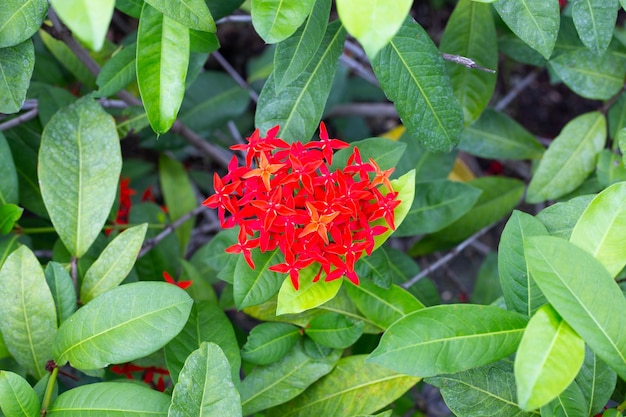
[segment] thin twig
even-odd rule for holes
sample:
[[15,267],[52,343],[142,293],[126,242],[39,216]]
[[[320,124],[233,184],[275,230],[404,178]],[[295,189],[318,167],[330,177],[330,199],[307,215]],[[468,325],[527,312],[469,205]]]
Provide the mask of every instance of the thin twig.
[[538,68],[533,71],[527,75],[518,83],[500,100],[495,104],[494,109],[497,111],[501,111],[505,108],[527,87],[536,79],[542,69]]
[[360,62],[344,53],[340,59],[341,63],[343,64],[367,81],[376,86],[379,86],[379,83],[374,74],[370,71]]
[[165,227],[159,234],[152,238],[145,241],[137,257],[140,258],[157,245],[161,241],[173,232],[184,223],[190,219],[194,217],[203,211],[207,209],[205,206],[201,205],[195,208],[189,212],[180,217],[170,224]]
[[497,222],[482,229],[470,237],[454,248],[444,256],[434,263],[406,282],[401,285],[405,289],[409,288],[423,278],[448,262],[455,257],[476,240],[482,236],[497,224]]
[[25,122],[34,118],[38,115],[38,108],[36,107],[29,110],[29,111],[9,120],[3,123],[0,123],[0,131],[3,131],[19,125]]
[[229,75],[242,87],[248,90],[250,96],[254,102],[257,102],[259,97],[258,95],[239,74],[230,64],[218,51],[212,53],[213,56]]
[[230,161],[230,153],[208,142],[201,136],[178,120],[172,125],[171,132],[176,133],[187,140],[188,142],[202,151],[220,165],[227,167]]
[[442,59],[459,64],[471,69],[477,69],[486,72],[495,74],[496,72],[495,70],[483,67],[479,65],[473,60],[470,58],[465,57],[446,53],[442,53]]
[[53,8],[49,6],[48,11],[48,16],[54,25],[52,34],[65,43],[93,75],[97,76],[100,71],[100,67],[96,61],[91,56],[87,50],[80,45],[72,35],[68,28],[62,23]]
[[231,135],[236,143],[240,143],[238,144],[244,143],[244,141],[241,135],[241,134],[237,128],[236,124],[231,120],[227,121],[227,126]]
[[236,23],[234,22],[241,23],[248,23],[252,21],[252,17],[249,15],[234,15],[230,16],[227,16],[222,18],[215,22],[218,25],[225,23]]

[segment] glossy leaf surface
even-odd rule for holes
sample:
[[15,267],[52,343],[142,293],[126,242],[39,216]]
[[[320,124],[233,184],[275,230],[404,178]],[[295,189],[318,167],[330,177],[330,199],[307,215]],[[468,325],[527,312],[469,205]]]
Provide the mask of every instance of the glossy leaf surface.
[[35,417],[39,416],[40,402],[34,390],[26,380],[17,374],[6,370],[0,370],[0,409],[5,417]]
[[[119,140],[112,117],[101,108],[99,104],[89,97],[85,97],[57,112],[44,129],[39,150],[39,160],[38,173],[42,196],[56,230],[68,251],[74,256],[79,257],[87,251],[101,230],[107,218],[116,195],[119,176],[122,164]],[[108,158],[101,158],[105,153]]]
[[46,15],[48,4],[47,0],[5,0],[0,11],[0,48],[3,48],[16,45],[25,41],[38,31]]
[[273,44],[281,41],[292,35],[305,20],[314,6],[315,0],[305,0],[296,2],[292,2],[280,0],[252,0],[251,7],[252,22],[256,31],[266,43]]
[[205,1],[201,0],[170,1],[166,0],[146,0],[144,1],[163,14],[188,28],[208,32],[216,32],[216,26],[210,11]]
[[589,347],[586,346],[584,362],[575,380],[581,389],[588,405],[586,415],[593,415],[601,411],[608,401],[616,386],[617,377],[614,371],[610,368],[601,360],[597,356]]
[[46,281],[50,289],[56,310],[57,324],[59,325],[73,314],[76,309],[77,301],[76,293],[72,279],[68,272],[64,269],[62,265],[56,262],[49,262],[44,271]]
[[280,288],[278,295],[278,301],[276,311],[276,315],[299,313],[314,308],[332,299],[337,293],[341,287],[342,283],[341,279],[326,282],[324,279],[325,274],[322,274],[322,278],[316,282],[312,282],[317,274],[320,267],[314,264],[300,271],[300,285],[298,290],[295,289],[289,277],[285,278]]
[[[236,264],[234,272],[234,298],[237,308],[242,309],[249,306],[256,305],[268,300],[278,292],[284,279],[284,274],[267,269],[271,266],[282,262],[283,256],[279,250],[263,253],[256,249],[252,253],[252,258],[254,262],[255,268],[253,269],[248,265],[244,257],[240,256]],[[305,272],[303,270],[300,275],[304,276]]]
[[74,35],[82,41],[91,49],[95,51],[100,51],[104,43],[107,32],[112,18],[115,5],[115,0],[100,0],[96,1],[82,0],[50,0],[50,4],[63,22],[70,29]]
[[95,82],[99,88],[94,94],[95,97],[106,97],[114,94],[125,88],[132,82],[136,80],[136,43],[123,48],[110,58],[103,66]]
[[574,0],[572,3],[572,17],[581,41],[595,54],[600,55],[605,52],[613,36],[613,32],[617,17],[617,13],[619,6],[617,0],[604,1],[592,0]]
[[0,74],[3,74],[0,78],[0,112],[9,114],[18,112],[24,103],[30,83],[30,79],[33,72],[35,60],[35,54],[33,44],[31,40],[27,40],[14,46],[0,48]]
[[300,332],[298,327],[287,323],[282,323],[267,322],[256,325],[251,331],[246,342],[242,348],[241,355],[243,359],[254,364],[267,365],[277,361],[283,357],[290,351],[300,338]]
[[314,341],[320,345],[336,349],[344,349],[354,344],[363,333],[364,323],[360,321],[353,321],[341,314],[337,313],[327,313],[315,317],[309,324],[304,332]]

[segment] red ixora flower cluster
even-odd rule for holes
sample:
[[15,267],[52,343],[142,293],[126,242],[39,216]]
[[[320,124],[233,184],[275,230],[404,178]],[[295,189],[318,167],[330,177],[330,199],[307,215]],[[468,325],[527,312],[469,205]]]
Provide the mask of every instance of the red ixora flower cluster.
[[[290,144],[276,137],[279,127],[273,127],[263,139],[257,129],[247,140],[248,144],[233,145],[230,149],[246,151],[245,165],[240,167],[236,156],[230,161],[227,174],[221,179],[217,173],[213,176],[215,193],[204,201],[205,206],[218,209],[218,216],[224,229],[239,225],[238,243],[225,249],[230,253],[242,253],[250,267],[255,268],[250,250],[258,247],[262,252],[278,249],[284,254],[284,262],[268,268],[273,271],[289,274],[294,287],[298,289],[299,271],[316,262],[321,266],[314,280],[318,281],[324,271],[328,282],[346,275],[355,285],[359,282],[354,267],[363,251],[370,255],[374,247],[374,237],[394,228],[394,210],[400,203],[388,179],[394,168],[382,171],[374,160],[362,161],[358,147],[354,148],[345,168],[330,171],[334,150],[350,146],[341,140],[330,139],[323,122],[320,126],[320,140],[304,144],[297,142]],[[374,221],[384,217],[386,225],[371,225]],[[387,192],[380,192],[384,186]]]

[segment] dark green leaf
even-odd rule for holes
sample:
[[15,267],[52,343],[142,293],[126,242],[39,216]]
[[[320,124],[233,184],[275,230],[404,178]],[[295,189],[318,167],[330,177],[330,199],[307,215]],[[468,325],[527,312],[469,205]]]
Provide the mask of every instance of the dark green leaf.
[[35,417],[39,416],[40,402],[35,392],[28,382],[20,376],[10,371],[0,370],[0,408],[5,417]]
[[277,43],[291,36],[305,20],[313,8],[315,0],[306,0],[295,2],[287,2],[280,0],[252,0],[251,7],[252,22],[256,31],[263,40],[269,44]]
[[478,272],[476,280],[474,284],[474,288],[471,295],[470,302],[477,304],[489,305],[503,295],[499,280],[498,263],[499,255],[494,252],[489,252],[483,261]]
[[216,26],[210,11],[204,0],[187,0],[178,2],[165,0],[143,0],[147,3],[166,16],[191,29],[209,32],[216,32]]
[[128,15],[137,19],[140,19],[141,10],[145,0],[117,0],[115,5],[117,9]]
[[87,370],[102,368],[112,363],[124,363],[143,357],[159,349],[179,333],[184,326],[189,314],[193,302],[186,292],[173,285],[159,282],[137,282],[120,286],[102,294],[81,308],[60,326],[54,343],[53,356],[57,364],[64,364],[68,361],[75,368]]
[[0,182],[0,204],[6,204],[8,203],[17,204],[18,202],[19,191],[18,186],[18,176],[15,164],[12,155],[11,150],[4,135],[0,131],[0,178],[3,178]]
[[38,172],[42,196],[56,230],[64,244],[73,256],[79,257],[85,253],[96,238],[107,219],[116,195],[121,164],[121,154],[119,141],[112,117],[101,108],[99,104],[89,97],[85,97],[56,113],[45,128],[41,141]]
[[506,33],[498,38],[498,49],[510,58],[518,62],[535,66],[543,67],[547,64],[547,60],[538,52],[530,47],[522,40],[512,33]]
[[251,331],[246,342],[242,348],[241,354],[242,358],[248,362],[260,365],[267,365],[277,361],[283,357],[290,351],[300,338],[300,332],[298,327],[287,323],[265,322],[254,327]]
[[559,197],[577,188],[594,169],[597,156],[604,146],[606,139],[606,123],[604,115],[598,112],[590,112],[577,117],[569,122],[552,142],[541,160],[528,188],[526,202],[535,203]]
[[573,198],[569,201],[557,203],[546,208],[537,214],[536,218],[543,223],[550,235],[569,240],[572,231],[579,218],[596,195],[586,195]]
[[9,114],[18,112],[21,108],[25,100],[31,77],[34,67],[35,57],[33,44],[31,40],[27,40],[14,46],[0,48],[0,73],[2,76],[0,79],[0,113],[5,113]]
[[4,0],[0,11],[0,48],[14,46],[25,41],[35,34],[40,27],[46,15],[49,3],[45,0]]
[[355,271],[360,280],[370,280],[378,286],[387,289],[391,286],[393,278],[393,273],[391,269],[391,262],[384,249],[382,250],[379,248],[370,255],[361,257],[355,265]]
[[215,304],[218,303],[217,295],[209,280],[210,277],[206,275],[206,271],[201,271],[192,263],[181,258],[179,261],[182,268],[182,274],[178,281],[190,281],[193,283],[186,290],[191,297],[196,301],[209,301]]
[[226,253],[224,250],[237,242],[238,229],[227,229],[221,231],[210,240],[206,247],[206,251],[208,255],[206,262],[212,269],[218,272],[218,277],[232,284],[234,281],[234,274],[219,275],[231,264],[233,272],[240,257],[235,254]]
[[220,45],[219,40],[215,33],[201,31],[190,29],[190,51],[193,53],[210,53],[215,51],[219,49]]
[[370,158],[376,161],[382,171],[395,167],[408,146],[405,143],[394,141],[385,138],[375,137],[353,142],[351,142],[349,147],[337,151],[333,156],[333,162],[330,170],[341,168],[345,167],[349,158],[353,153],[353,149],[357,147],[363,161],[368,161]]
[[96,80],[99,89],[93,93],[94,97],[105,97],[113,95],[125,88],[132,82],[136,80],[136,43],[124,47],[113,55],[103,66]]
[[239,7],[244,2],[241,0],[205,0],[209,8],[214,19],[219,19],[229,15]]
[[76,79],[85,84],[86,87],[91,87],[95,86],[96,77],[85,65],[72,51],[64,42],[56,39],[46,32],[40,30],[39,35],[44,44],[57,61],[63,65]]
[[363,333],[364,323],[360,321],[355,322],[341,314],[337,313],[327,313],[315,317],[309,324],[305,330],[305,332],[312,340],[321,345],[336,349],[344,349],[355,343]]
[[47,125],[50,120],[58,110],[71,104],[77,100],[77,97],[71,94],[69,90],[37,82],[31,82],[28,93],[38,99],[38,103],[37,107],[38,111],[38,116],[42,126]]
[[581,40],[593,53],[600,55],[605,52],[613,36],[619,5],[617,0],[573,0],[571,13],[575,25]]
[[289,142],[299,141],[307,143],[317,128],[330,92],[338,61],[342,51],[346,33],[339,21],[328,24],[326,32],[320,46],[308,65],[298,77],[280,91],[276,91],[273,75],[267,80],[259,97],[255,119],[256,125],[263,133],[277,125],[281,125],[280,137]]
[[277,250],[262,253],[258,250],[252,250],[252,258],[255,265],[254,269],[250,268],[243,256],[240,256],[235,267],[234,278],[234,296],[236,305],[239,310],[249,306],[260,304],[268,300],[278,292],[285,278],[285,275],[268,269],[271,266],[283,262],[283,257],[281,252]]
[[586,411],[587,407],[584,396],[581,389],[576,383],[572,383],[565,391],[549,404],[541,408],[541,417],[587,417]]
[[397,165],[392,177],[398,177],[414,169],[416,170],[416,178],[420,181],[446,179],[451,171],[454,165],[456,157],[456,151],[446,153],[438,152],[430,152],[420,145],[418,139],[407,131],[400,137],[399,142],[407,144],[407,148],[403,153]]
[[57,324],[59,325],[71,316],[76,309],[77,299],[76,290],[70,275],[63,267],[62,265],[56,262],[49,262],[45,269],[45,278],[52,295],[56,309]]
[[513,353],[520,341],[527,321],[524,316],[492,306],[468,305],[444,305],[425,308],[409,314],[392,324],[384,334],[379,345],[368,357],[369,361],[408,375],[433,376],[444,373],[458,372],[499,360]]
[[618,132],[623,129],[626,125],[626,93],[622,93],[617,100],[609,109],[607,117],[608,118],[609,134],[610,138],[617,139]]
[[373,69],[386,95],[394,104],[407,130],[418,139],[427,150],[449,152],[458,142],[458,136],[462,128],[463,120],[462,110],[456,99],[451,99],[454,95],[444,64],[439,52],[426,32],[414,21],[409,17],[389,44],[382,49],[372,61]]
[[615,388],[617,380],[616,374],[601,360],[597,356],[589,347],[586,347],[584,362],[575,380],[581,389],[589,407],[586,412],[587,416],[594,415],[602,410],[609,400]]

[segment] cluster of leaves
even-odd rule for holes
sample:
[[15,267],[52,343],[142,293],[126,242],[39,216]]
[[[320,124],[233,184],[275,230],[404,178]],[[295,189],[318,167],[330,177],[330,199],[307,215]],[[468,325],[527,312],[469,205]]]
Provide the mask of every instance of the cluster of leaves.
[[[413,398],[429,384],[439,387],[450,410],[457,416],[621,416],[626,393],[626,36],[617,21],[626,0],[460,0],[456,2],[438,46],[410,13],[412,1],[310,0],[4,0],[0,9],[0,409],[7,416],[127,415],[379,416],[422,415]],[[547,148],[535,136],[504,112],[509,98],[493,102],[497,76],[490,70],[516,65],[516,61],[565,85],[575,97],[602,101],[586,114],[574,114]],[[432,281],[422,278],[415,257],[456,247],[451,256],[510,214],[496,251],[488,254],[476,280],[472,304],[441,304]],[[255,239],[264,250],[289,235],[279,218],[294,215],[271,204],[294,199],[292,210],[303,217],[292,238],[332,244],[339,253],[313,252],[348,277],[314,282],[319,268],[295,266],[310,245],[262,251],[247,244]],[[270,46],[254,59],[246,57],[245,80],[221,53],[225,32],[253,32]],[[370,136],[365,118],[355,116],[355,101],[365,101],[383,114],[388,99],[404,128],[391,139]],[[348,223],[353,226],[328,226],[340,215],[322,212],[334,189],[315,182],[334,175],[338,191],[352,182],[365,184],[352,198],[342,197]],[[511,176],[460,176],[457,155],[497,161],[518,168]],[[358,200],[388,202],[376,219],[367,207],[365,218],[347,215]],[[331,141],[324,129],[320,141],[310,142],[323,117],[345,144]],[[368,256],[338,246],[375,241]],[[233,196],[254,208],[256,219],[237,211]],[[242,168],[228,148],[252,150]],[[536,213],[515,210],[524,195]],[[255,133],[247,144],[240,138],[256,130],[270,133],[270,140]],[[284,228],[263,244],[263,229]],[[249,221],[245,228],[221,230],[241,219]],[[223,206],[217,215],[200,203],[209,194],[208,206]],[[297,270],[299,289],[283,274]],[[265,200],[251,204],[249,194],[265,194]],[[376,236],[377,224],[390,229]]]

